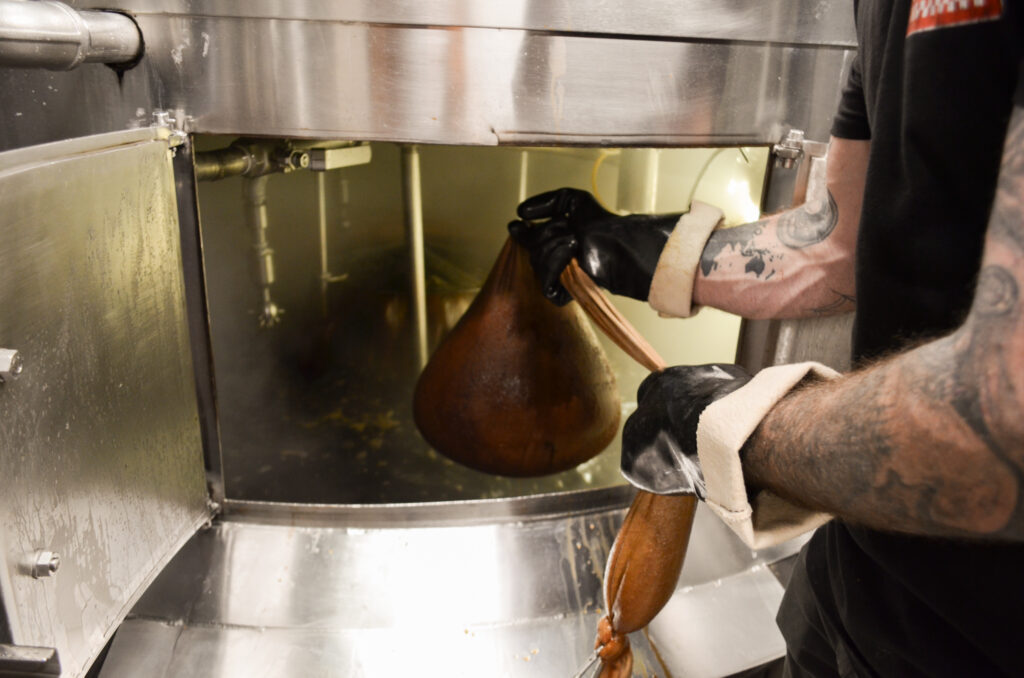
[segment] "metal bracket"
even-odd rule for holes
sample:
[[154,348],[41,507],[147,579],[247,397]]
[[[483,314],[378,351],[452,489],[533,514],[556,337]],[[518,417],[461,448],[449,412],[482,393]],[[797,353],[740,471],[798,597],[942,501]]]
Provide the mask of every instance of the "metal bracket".
[[777,166],[786,169],[791,169],[794,165],[804,154],[804,130],[791,129],[783,139],[772,147],[772,152],[775,157]]
[[360,143],[341,147],[314,147],[309,150],[310,162],[309,169],[316,171],[327,171],[355,165],[367,164],[371,161],[372,155],[371,145],[364,143]]
[[192,122],[192,118],[180,110],[174,112],[162,109],[154,109],[151,114],[152,118],[152,125],[156,127],[164,127],[169,129],[169,134],[167,139],[169,147],[173,149],[184,144],[187,140],[188,136],[188,129]]

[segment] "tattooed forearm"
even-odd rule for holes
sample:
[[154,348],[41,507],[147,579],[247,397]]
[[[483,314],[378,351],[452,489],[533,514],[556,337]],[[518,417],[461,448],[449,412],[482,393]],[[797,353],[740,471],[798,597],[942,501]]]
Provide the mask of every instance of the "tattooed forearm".
[[1021,216],[1024,212],[1024,127],[1022,109],[1016,108],[1011,120],[997,188],[989,232],[989,239],[996,239],[1005,246],[1010,248],[1018,255],[1024,254],[1024,228],[1021,223]]
[[757,243],[758,237],[764,232],[765,222],[760,221],[736,227],[715,231],[705,246],[700,261],[700,268],[704,276],[708,276],[719,267],[719,260],[723,254],[732,253],[743,260],[744,273],[751,274],[758,278],[771,276],[775,271],[775,262],[782,258],[782,254],[774,251],[765,245]]
[[830,383],[811,385],[790,395],[769,413],[744,449],[745,471],[751,484],[770,488],[798,502],[835,513],[841,518],[880,529],[944,536],[969,535],[1024,540],[1024,300],[1020,299],[1024,280],[1024,116],[1017,110],[1012,118],[987,236],[984,259],[970,315],[957,331]]
[[1006,315],[1012,313],[1016,310],[1019,299],[1019,291],[1017,283],[1012,273],[1003,268],[995,266],[987,266],[980,274],[975,296],[975,314],[984,317],[990,317]]
[[720,261],[728,254],[742,258],[744,272],[759,278],[768,278],[776,271],[775,263],[784,259],[786,249],[797,250],[822,242],[832,233],[838,222],[838,213],[832,193],[827,191],[827,200],[748,224],[732,228],[715,231],[709,239],[701,256],[700,265],[702,274],[707,277],[720,268]]
[[786,212],[766,217],[753,223],[714,232],[705,245],[694,282],[693,299],[695,303],[712,306],[749,318],[796,318],[853,310],[855,250],[870,142],[832,138],[826,169],[826,182],[818,198]]
[[778,238],[786,246],[793,249],[800,249],[824,241],[834,230],[838,222],[838,212],[835,201],[831,191],[826,191],[827,199],[808,206],[804,211],[791,211],[780,216],[778,227]]

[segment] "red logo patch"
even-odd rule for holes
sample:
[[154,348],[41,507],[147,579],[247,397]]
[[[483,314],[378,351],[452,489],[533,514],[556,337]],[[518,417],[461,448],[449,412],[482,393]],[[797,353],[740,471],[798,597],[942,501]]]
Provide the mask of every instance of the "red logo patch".
[[914,33],[936,29],[1000,19],[1002,12],[1002,0],[912,0],[907,33],[908,37]]

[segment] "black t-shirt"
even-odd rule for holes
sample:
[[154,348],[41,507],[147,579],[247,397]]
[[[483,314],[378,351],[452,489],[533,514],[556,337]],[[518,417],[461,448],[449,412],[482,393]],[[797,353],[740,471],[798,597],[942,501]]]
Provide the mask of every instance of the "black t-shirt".
[[[1004,14],[1019,11],[995,0],[944,1],[940,0],[864,0],[855,4],[860,49],[832,129],[836,137],[872,140],[858,244],[854,362],[861,364],[926,338],[947,333],[960,325],[970,306],[1017,80],[1021,37]],[[807,567],[810,584],[829,624],[834,625],[859,676],[955,676],[1024,675],[1024,546],[921,538],[873,531],[834,521],[816,534],[808,546]]]

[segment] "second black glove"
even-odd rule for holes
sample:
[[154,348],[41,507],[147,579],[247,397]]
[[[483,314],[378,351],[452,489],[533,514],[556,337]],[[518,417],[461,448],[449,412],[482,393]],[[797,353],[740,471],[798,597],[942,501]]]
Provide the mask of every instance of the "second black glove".
[[701,414],[708,405],[745,385],[752,377],[740,367],[730,364],[709,364],[697,366],[676,366],[650,375],[640,385],[637,396],[637,409],[627,420],[623,430],[621,467],[623,474],[630,483],[641,489],[658,494],[696,494],[701,500],[705,498],[704,482],[698,461],[696,432]]

